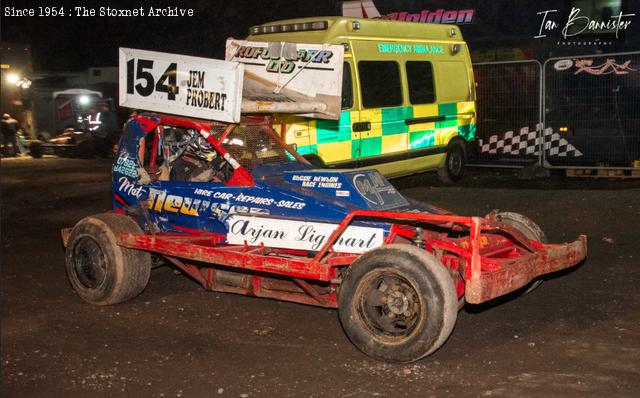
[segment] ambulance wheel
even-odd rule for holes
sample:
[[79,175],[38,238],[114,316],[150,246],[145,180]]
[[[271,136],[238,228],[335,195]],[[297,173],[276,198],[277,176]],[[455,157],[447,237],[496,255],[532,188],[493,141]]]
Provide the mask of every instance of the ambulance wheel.
[[450,143],[447,149],[445,162],[442,168],[438,169],[438,177],[442,182],[451,183],[461,180],[464,174],[466,159],[465,151],[463,146],[459,141],[455,141]]
[[[515,228],[519,231],[526,237],[531,240],[534,240],[544,244],[548,243],[548,239],[542,229],[533,221],[527,217],[521,214],[513,212],[498,212],[495,219]],[[541,285],[543,281],[542,277],[538,277],[523,288],[523,295],[531,292]]]
[[66,269],[69,280],[73,288],[82,299],[92,304],[101,305],[107,305],[116,304],[130,299],[141,293],[149,281],[151,265],[151,258],[148,252],[124,248],[117,244],[118,235],[125,232],[137,234],[143,233],[139,226],[128,217],[111,213],[104,213],[84,218],[75,225],[70,235],[66,250]]
[[346,270],[340,287],[338,299],[339,318],[347,335],[357,348],[368,355],[382,360],[407,363],[415,361],[429,355],[442,346],[452,332],[457,317],[458,305],[454,283],[449,273],[441,263],[423,249],[405,244],[396,244],[378,248],[364,254]]

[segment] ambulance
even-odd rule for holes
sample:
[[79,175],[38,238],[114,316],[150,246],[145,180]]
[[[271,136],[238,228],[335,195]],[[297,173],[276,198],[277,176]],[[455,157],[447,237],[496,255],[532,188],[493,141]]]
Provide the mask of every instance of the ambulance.
[[421,23],[342,17],[316,17],[277,21],[251,27],[247,41],[282,42],[343,45],[344,51],[341,109],[339,120],[315,119],[289,115],[276,115],[274,121],[285,141],[315,165],[330,168],[374,168],[391,178],[437,169],[439,177],[446,182],[457,181],[463,176],[469,145],[476,137],[475,86],[469,51],[459,28],[454,25]]

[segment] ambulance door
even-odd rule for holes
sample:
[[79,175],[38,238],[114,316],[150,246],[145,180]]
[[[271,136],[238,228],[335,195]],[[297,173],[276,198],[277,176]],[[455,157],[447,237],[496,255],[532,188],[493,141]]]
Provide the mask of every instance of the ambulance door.
[[462,135],[467,140],[473,138],[475,130],[475,109],[473,79],[473,75],[467,58],[460,54],[467,50],[464,45],[461,52],[451,57],[440,59],[435,63],[437,82],[437,94],[439,114],[443,120],[436,124],[437,129],[435,140],[436,145],[447,145],[451,139],[458,135]]
[[404,121],[411,117],[409,107],[405,106],[405,85],[402,70],[403,46],[390,43],[382,43],[371,41],[354,44],[354,55],[357,61],[357,73],[360,102],[360,117],[357,123],[352,124],[353,132],[360,132],[358,167],[376,167],[387,175],[401,174],[404,170],[408,147],[408,126]]

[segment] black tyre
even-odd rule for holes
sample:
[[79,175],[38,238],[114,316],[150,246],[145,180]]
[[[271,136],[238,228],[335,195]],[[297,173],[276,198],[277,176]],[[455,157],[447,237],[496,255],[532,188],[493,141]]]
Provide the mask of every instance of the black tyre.
[[38,141],[32,141],[29,145],[29,153],[33,158],[38,159],[43,157],[44,151],[42,144],[42,142]]
[[[496,214],[496,220],[503,222],[515,228],[519,231],[526,237],[531,240],[534,240],[544,244],[548,243],[547,237],[541,228],[533,221],[527,217],[521,214],[513,212],[500,212]],[[522,294],[527,294],[538,288],[544,279],[540,277],[535,279],[523,288]]]
[[75,225],[70,235],[66,250],[66,269],[71,285],[80,297],[91,304],[102,305],[116,304],[130,299],[141,293],[147,285],[150,276],[151,258],[148,252],[129,249],[117,245],[117,236],[123,232],[142,234],[142,230],[134,221],[127,217],[113,213],[105,213],[84,218]]
[[463,145],[459,142],[453,142],[448,145],[444,166],[438,170],[438,177],[442,182],[451,183],[461,180],[464,174],[466,162],[466,154]]
[[442,346],[453,330],[458,310],[458,302],[453,281],[445,267],[434,257],[422,249],[404,244],[397,244],[378,248],[364,254],[346,270],[339,292],[338,306],[341,323],[349,339],[365,354],[382,360],[398,362],[411,362],[427,356]]

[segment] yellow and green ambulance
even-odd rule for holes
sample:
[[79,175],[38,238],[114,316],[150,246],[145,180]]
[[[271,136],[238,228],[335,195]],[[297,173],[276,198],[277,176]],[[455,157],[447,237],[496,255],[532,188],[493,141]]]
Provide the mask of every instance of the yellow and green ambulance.
[[284,139],[313,163],[325,167],[348,168],[376,168],[390,178],[437,169],[442,180],[455,181],[462,177],[466,160],[467,143],[475,138],[476,123],[474,78],[468,49],[459,28],[455,25],[433,24],[339,17],[318,17],[272,22],[250,28],[249,41],[282,42],[343,45],[345,50],[342,95],[342,108],[339,120],[312,119],[287,115],[275,116],[275,123],[280,125]]

